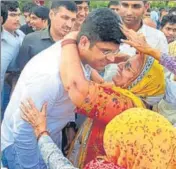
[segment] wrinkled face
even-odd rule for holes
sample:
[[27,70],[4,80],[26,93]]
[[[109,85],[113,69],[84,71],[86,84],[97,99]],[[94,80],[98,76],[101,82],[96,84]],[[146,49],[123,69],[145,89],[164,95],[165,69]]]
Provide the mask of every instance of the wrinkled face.
[[99,71],[100,71],[104,70],[106,65],[113,62],[115,58],[115,54],[119,52],[119,45],[113,43],[107,42],[98,42],[94,44],[92,45],[94,46],[90,46],[90,41],[86,38],[88,37],[82,36],[78,45],[78,47],[82,62],[85,64],[88,64],[93,68]]
[[165,35],[167,39],[168,43],[169,43],[173,42],[176,38],[176,24],[173,24],[167,23],[161,30]]
[[121,5],[111,5],[109,8],[111,9],[118,14],[119,14],[120,6]]
[[5,29],[9,31],[13,31],[17,30],[20,26],[20,14],[21,16],[20,10],[21,9],[17,8],[17,11],[8,11],[8,17],[6,21],[3,26],[4,26]]
[[132,57],[125,62],[122,62],[118,64],[117,68],[117,72],[115,77],[113,77],[113,80],[116,86],[121,86],[119,87],[127,88],[137,77],[140,74],[144,61],[142,57],[139,56],[141,55],[137,55],[133,57]]
[[58,11],[51,10],[50,13],[51,26],[52,28],[58,36],[62,36],[63,37],[71,31],[72,27],[73,27],[76,20],[76,12],[73,12],[68,10],[64,7],[60,7],[60,8],[56,10]]
[[143,16],[146,12],[148,8],[148,3],[144,4],[144,2],[140,1],[121,1],[121,5],[120,14],[124,23],[128,26],[134,25],[140,23],[143,17]]
[[87,2],[83,2],[82,4],[78,4],[77,6],[78,12],[77,13],[77,17],[76,21],[81,24],[82,24],[85,19],[89,13],[89,7]]
[[30,16],[30,25],[32,26],[33,30],[38,30],[36,31],[44,29],[47,21],[45,20],[43,20],[35,15],[35,14],[32,13]]
[[24,15],[26,24],[28,24],[30,27],[30,12],[24,12],[23,15]]

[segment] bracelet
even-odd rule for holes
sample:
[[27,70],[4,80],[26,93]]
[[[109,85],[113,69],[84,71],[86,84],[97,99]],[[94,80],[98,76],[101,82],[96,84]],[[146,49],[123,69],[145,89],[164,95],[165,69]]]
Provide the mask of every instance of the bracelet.
[[67,40],[63,40],[61,43],[61,47],[62,47],[68,44],[77,44],[77,41],[73,39],[65,39]]
[[38,135],[37,140],[38,141],[43,134],[46,133],[48,135],[50,135],[48,131],[44,130],[46,131],[43,131]]

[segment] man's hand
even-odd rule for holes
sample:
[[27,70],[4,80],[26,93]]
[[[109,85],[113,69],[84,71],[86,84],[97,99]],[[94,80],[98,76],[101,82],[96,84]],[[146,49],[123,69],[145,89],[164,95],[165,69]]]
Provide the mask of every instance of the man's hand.
[[92,68],[91,71],[91,80],[95,82],[100,84],[105,82],[104,81],[104,80],[95,69]]

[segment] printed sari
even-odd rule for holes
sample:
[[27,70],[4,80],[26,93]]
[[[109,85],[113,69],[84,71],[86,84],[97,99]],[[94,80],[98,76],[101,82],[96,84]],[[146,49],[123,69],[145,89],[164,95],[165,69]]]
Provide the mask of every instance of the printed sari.
[[112,88],[108,88],[95,83],[91,82],[89,86],[89,93],[85,99],[83,104],[78,108],[74,111],[83,114],[89,117],[84,123],[80,129],[74,141],[71,146],[68,157],[75,167],[82,169],[85,165],[98,156],[102,156],[106,154],[103,147],[103,136],[105,127],[107,123],[111,120],[117,115],[130,108],[135,107],[144,107],[143,103],[138,97],[134,95],[129,91],[124,89],[118,88],[114,91]]

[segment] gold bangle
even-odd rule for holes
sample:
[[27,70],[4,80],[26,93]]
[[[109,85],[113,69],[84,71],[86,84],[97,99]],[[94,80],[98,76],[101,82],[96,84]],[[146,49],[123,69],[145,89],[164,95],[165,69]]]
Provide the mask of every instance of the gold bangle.
[[43,131],[38,135],[37,140],[38,141],[43,134],[46,133],[48,135],[50,135],[48,131],[46,130],[44,131]]

